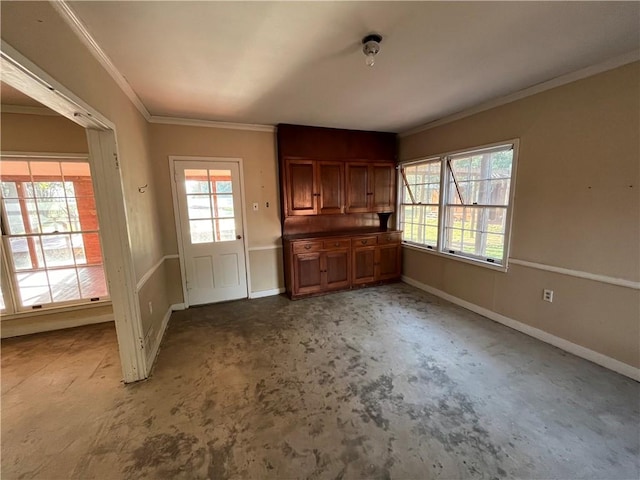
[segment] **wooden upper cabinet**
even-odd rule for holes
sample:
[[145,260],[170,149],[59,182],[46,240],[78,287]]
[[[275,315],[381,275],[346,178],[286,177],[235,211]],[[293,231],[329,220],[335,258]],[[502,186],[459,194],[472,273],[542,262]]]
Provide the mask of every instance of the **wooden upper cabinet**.
[[344,162],[339,162],[319,161],[317,164],[317,173],[319,190],[317,198],[318,204],[317,208],[319,214],[339,214],[344,212]]
[[364,213],[368,212],[370,207],[369,196],[369,165],[365,163],[353,163],[349,162],[346,168],[346,213]]
[[394,211],[395,187],[395,182],[396,174],[395,165],[391,165],[387,163],[377,163],[370,166],[371,176],[370,184],[371,186],[371,200],[370,211],[379,212],[390,212]]
[[312,160],[292,160],[286,160],[286,192],[285,194],[287,215],[313,215],[318,213],[317,209],[316,192],[316,183],[315,162]]
[[346,197],[347,195],[346,213],[390,212],[394,211],[395,187],[395,165],[388,163],[375,163],[371,164],[350,162],[347,165],[346,182],[347,186]]
[[[394,212],[395,182],[396,136],[391,133],[348,130],[281,124],[277,130],[278,153],[280,164],[281,195],[284,217],[300,216],[335,215],[349,213]],[[283,229],[304,224],[307,229],[315,222],[320,231],[326,227],[328,219],[297,219],[289,222],[283,221]],[[335,221],[344,225],[348,224],[360,225],[362,218],[354,217]]]

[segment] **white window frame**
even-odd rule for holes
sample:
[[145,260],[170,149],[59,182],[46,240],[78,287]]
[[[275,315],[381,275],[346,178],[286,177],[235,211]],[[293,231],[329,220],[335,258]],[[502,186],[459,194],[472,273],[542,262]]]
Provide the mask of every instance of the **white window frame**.
[[[499,142],[461,149],[399,162],[398,170],[397,215],[397,228],[401,228],[403,190],[405,185],[401,169],[407,166],[436,161],[441,161],[440,172],[441,173],[438,224],[438,241],[435,247],[403,240],[402,244],[406,248],[428,252],[435,255],[453,259],[470,264],[504,272],[508,271],[508,261],[510,253],[512,224],[519,152],[519,139],[515,138]],[[510,183],[509,199],[506,210],[503,257],[501,261],[493,261],[470,254],[459,252],[451,253],[445,247],[445,224],[447,216],[447,200],[450,196],[450,183],[451,174],[448,160],[463,154],[472,154],[512,146],[513,153]]]
[[[56,301],[30,306],[22,306],[19,300],[18,285],[15,275],[16,271],[11,257],[5,244],[5,240],[16,236],[3,231],[1,244],[2,268],[2,289],[5,306],[0,313],[4,316],[23,316],[54,311],[65,311],[77,308],[98,306],[111,304],[110,291],[105,295],[89,299],[85,298],[72,300]],[[25,152],[2,151],[0,157],[4,159],[19,159],[25,161],[74,162],[87,163],[91,169],[88,154],[62,153]],[[7,230],[9,223],[4,211],[2,211],[2,220]],[[104,253],[101,252],[103,260],[102,267],[106,277],[106,271],[104,263]],[[102,235],[98,229],[97,233],[102,246]],[[95,172],[91,171],[92,178]],[[94,201],[96,195],[94,190]],[[42,270],[47,271],[48,267]]]

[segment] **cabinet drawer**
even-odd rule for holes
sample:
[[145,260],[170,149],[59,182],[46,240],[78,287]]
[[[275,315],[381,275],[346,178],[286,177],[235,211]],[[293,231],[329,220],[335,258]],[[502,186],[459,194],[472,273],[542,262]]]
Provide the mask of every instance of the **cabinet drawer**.
[[378,240],[379,244],[381,244],[400,243],[402,239],[402,233],[400,232],[391,232],[387,233],[383,233],[378,236]]
[[322,241],[300,241],[298,242],[294,242],[292,246],[293,253],[297,253],[314,252],[322,250]]
[[323,241],[323,249],[339,249],[350,248],[351,244],[351,239],[337,239],[327,240]]
[[373,246],[377,245],[377,236],[359,236],[353,238],[353,246],[354,248],[358,247],[367,246]]

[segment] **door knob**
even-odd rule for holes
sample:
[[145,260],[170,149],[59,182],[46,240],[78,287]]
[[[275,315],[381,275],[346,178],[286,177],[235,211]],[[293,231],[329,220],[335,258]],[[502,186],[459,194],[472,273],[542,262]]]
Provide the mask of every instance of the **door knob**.
[[237,235],[236,237],[238,240],[242,239],[242,236],[241,235]]

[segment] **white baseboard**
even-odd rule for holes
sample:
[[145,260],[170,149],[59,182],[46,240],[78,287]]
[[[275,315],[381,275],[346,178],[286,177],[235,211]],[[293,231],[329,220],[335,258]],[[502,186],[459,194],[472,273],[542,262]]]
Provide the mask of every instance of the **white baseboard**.
[[170,306],[170,310],[173,311],[179,311],[187,309],[185,303],[177,303],[179,304],[174,304]]
[[640,369],[566,340],[534,327],[528,325],[456,297],[438,289],[402,275],[402,281],[408,284],[472,311],[499,323],[568,352],[640,382]]
[[57,319],[50,316],[44,316],[7,319],[3,320],[0,327],[0,338],[7,338],[31,334],[89,325],[114,321],[114,317],[112,313],[97,315],[78,318],[65,318]]
[[278,295],[284,292],[285,292],[285,288],[276,288],[278,289],[274,289],[252,292],[250,293],[249,297],[250,299],[254,299],[271,296]]

